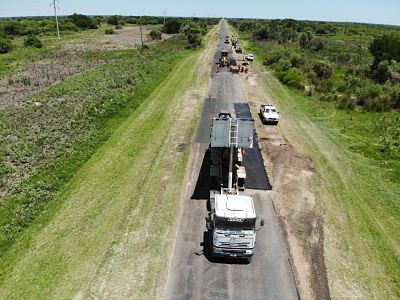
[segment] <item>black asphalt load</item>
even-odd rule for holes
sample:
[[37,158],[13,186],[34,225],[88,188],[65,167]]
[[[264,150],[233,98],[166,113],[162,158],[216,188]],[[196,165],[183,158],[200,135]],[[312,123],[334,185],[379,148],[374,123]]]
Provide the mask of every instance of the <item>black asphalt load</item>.
[[[232,74],[225,68],[218,71],[214,60],[208,94],[210,98],[205,100],[204,105],[196,133],[195,141],[191,146],[187,177],[188,177],[181,214],[177,230],[167,281],[164,292],[164,299],[298,299],[296,287],[289,264],[289,256],[284,239],[283,233],[274,209],[273,198],[268,181],[259,147],[256,139],[253,149],[246,149],[244,157],[247,175],[246,190],[253,198],[258,220],[265,219],[265,226],[257,232],[257,242],[255,248],[255,254],[251,263],[239,260],[216,259],[210,256],[209,239],[205,224],[205,218],[208,214],[207,202],[209,195],[209,143],[212,115],[216,116],[220,110],[227,110],[237,117],[251,117],[244,90],[238,74]],[[218,61],[221,50],[231,50],[230,45],[224,44],[226,30],[224,20],[221,25],[219,46],[214,59]]]
[[[255,131],[254,136],[254,141],[253,148],[244,150],[243,163],[246,170],[246,180],[245,187],[251,189],[270,190],[272,189],[264,166],[264,162],[259,145],[257,133]],[[237,118],[253,118],[251,113],[250,108],[248,103],[234,103],[235,114]]]

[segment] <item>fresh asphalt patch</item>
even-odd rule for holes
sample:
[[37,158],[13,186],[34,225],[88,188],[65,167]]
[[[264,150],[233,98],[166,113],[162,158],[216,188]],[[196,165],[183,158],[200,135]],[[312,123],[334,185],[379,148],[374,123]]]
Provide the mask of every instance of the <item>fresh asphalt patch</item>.
[[198,127],[196,133],[195,142],[198,143],[209,143],[210,141],[211,127],[212,119],[214,115],[216,103],[216,99],[214,98],[209,98],[205,100],[200,118]]

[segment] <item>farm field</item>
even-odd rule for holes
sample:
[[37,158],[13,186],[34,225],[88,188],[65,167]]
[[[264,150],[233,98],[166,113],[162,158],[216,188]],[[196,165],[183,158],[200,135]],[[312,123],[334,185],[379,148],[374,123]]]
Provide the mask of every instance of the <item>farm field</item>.
[[[340,98],[329,98],[329,90],[320,90],[313,93],[304,92],[281,77],[283,60],[276,60],[271,65],[271,57],[280,51],[286,52],[287,56],[294,52],[300,56],[306,66],[316,60],[344,53],[351,57],[365,60],[359,65],[360,69],[373,62],[367,49],[378,29],[370,30],[368,26],[356,25],[357,31],[365,32],[362,39],[358,34],[341,32],[326,37],[325,56],[307,49],[303,50],[293,43],[277,43],[273,40],[261,41],[253,40],[249,31],[237,31],[239,36],[245,39],[245,50],[256,55],[252,74],[248,75],[249,85],[257,85],[258,92],[267,95],[251,94],[278,105],[283,121],[279,130],[291,144],[296,145],[312,160],[312,165],[318,175],[312,182],[313,192],[316,196],[317,202],[315,209],[307,205],[307,201],[299,199],[295,201],[302,209],[293,213],[293,203],[282,201],[280,205],[281,213],[296,241],[302,248],[302,256],[308,261],[313,261],[309,250],[313,240],[312,233],[296,230],[305,220],[295,218],[301,213],[316,213],[324,218],[324,249],[331,296],[338,299],[347,298],[397,298],[400,292],[399,253],[399,230],[400,184],[399,127],[400,113],[398,109],[377,112],[373,109],[357,106],[349,108],[341,105]],[[340,66],[333,69],[332,74],[340,71]],[[333,85],[340,81],[333,75]],[[393,88],[398,88],[399,84],[393,82]],[[285,87],[280,80],[293,88]],[[291,70],[301,70],[301,66]],[[337,25],[327,23],[333,27]],[[394,31],[399,29],[389,28]]]

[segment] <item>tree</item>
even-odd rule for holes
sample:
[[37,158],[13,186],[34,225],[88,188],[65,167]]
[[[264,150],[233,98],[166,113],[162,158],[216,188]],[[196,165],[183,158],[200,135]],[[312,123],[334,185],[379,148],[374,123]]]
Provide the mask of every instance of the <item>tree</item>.
[[199,35],[198,34],[190,33],[187,36],[189,46],[193,48],[199,47],[201,44],[201,39]]
[[111,16],[107,19],[107,23],[111,25],[115,25],[115,26],[119,24],[119,20],[118,16],[114,15],[115,16]]
[[279,40],[280,43],[286,43],[290,41],[294,41],[297,37],[297,32],[294,30],[290,28],[286,28],[281,31],[281,32]]
[[4,23],[2,30],[3,32],[8,35],[21,35],[22,33],[23,28],[22,27],[18,22],[9,20],[11,21],[8,21]]
[[43,45],[40,39],[37,37],[33,35],[29,35],[31,36],[27,36],[24,40],[24,45],[25,47],[29,47],[42,48],[43,46]]
[[164,32],[168,34],[172,34],[179,33],[181,25],[181,23],[176,20],[167,20],[164,26],[163,31]]
[[94,18],[93,16],[93,21],[98,27],[100,26],[102,21],[104,21],[104,18],[100,16],[95,16]]
[[73,23],[79,28],[82,29],[96,29],[97,27],[97,26],[94,20],[91,18],[81,14],[76,14],[76,13],[68,17],[71,21]]
[[12,44],[10,40],[6,39],[0,39],[0,54],[4,54],[10,52],[12,49]]
[[257,40],[267,40],[269,37],[269,28],[268,26],[264,26],[258,29],[253,32],[253,38]]
[[313,38],[313,36],[310,31],[306,31],[308,32],[304,32],[300,37],[299,43],[301,47],[302,48],[306,48],[310,45]]
[[396,35],[387,35],[387,34],[375,38],[371,44],[369,48],[370,53],[374,56],[374,61],[371,67],[372,73],[376,70],[381,61],[385,60],[389,61],[393,60],[400,61],[400,36]]

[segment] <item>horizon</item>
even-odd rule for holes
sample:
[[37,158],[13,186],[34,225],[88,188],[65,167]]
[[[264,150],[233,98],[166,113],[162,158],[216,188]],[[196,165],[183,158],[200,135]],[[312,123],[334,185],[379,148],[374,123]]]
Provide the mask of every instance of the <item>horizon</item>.
[[[394,24],[375,23],[371,23],[352,21],[342,21],[320,20],[303,19],[283,18],[259,18],[237,17],[219,17],[215,16],[211,17],[203,16],[195,16],[197,17],[189,16],[166,16],[166,19],[170,18],[194,18],[205,19],[209,18],[224,19],[228,20],[231,19],[236,20],[234,19],[245,20],[268,20],[266,21],[275,20],[280,20],[291,19],[296,21],[305,22],[322,22],[344,24],[348,24],[369,25],[383,26],[394,27],[400,27],[400,25]],[[54,18],[54,15],[28,15],[25,16],[0,17],[0,19],[7,19],[28,18]],[[157,17],[162,18],[165,16],[159,15],[129,15],[119,14],[115,16],[130,17]],[[91,17],[108,17],[116,15],[114,14],[105,15],[103,14],[86,14],[86,16]],[[60,18],[67,18],[73,14],[69,14],[67,15],[56,15]],[[77,14],[81,13],[75,12]]]
[[[291,19],[303,21],[349,23],[400,26],[400,1],[393,0],[371,1],[354,0],[350,1],[342,0],[337,0],[329,2],[322,0],[317,1],[305,0],[300,3],[295,0],[284,0],[277,3],[270,3],[266,1],[256,0],[252,3],[244,5],[236,0],[215,2],[211,0],[204,0],[200,3],[190,0],[183,5],[177,0],[170,0],[166,3],[160,0],[154,0],[147,3],[125,0],[119,0],[111,2],[104,0],[93,1],[89,0],[84,2],[76,0],[60,0],[58,14],[63,17],[77,13],[92,16],[108,16],[112,15],[131,16],[163,16],[164,11],[167,17],[177,17],[222,18],[214,12],[224,12],[226,19]],[[47,17],[53,16],[53,10],[49,5],[50,0],[22,0],[18,2],[7,2],[7,0],[0,0],[0,18]]]

